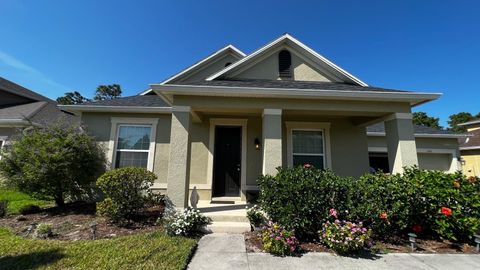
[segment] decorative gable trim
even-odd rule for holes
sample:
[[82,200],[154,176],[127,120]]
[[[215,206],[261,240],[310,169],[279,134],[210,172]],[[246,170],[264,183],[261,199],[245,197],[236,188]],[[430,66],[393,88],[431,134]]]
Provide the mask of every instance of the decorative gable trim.
[[206,80],[210,81],[221,77],[232,72],[262,56],[268,51],[276,47],[282,43],[286,43],[296,49],[303,51],[305,55],[308,55],[310,59],[320,65],[324,65],[331,70],[331,73],[336,73],[338,76],[358,85],[363,86],[369,86],[367,84],[341,68],[296,39],[288,34],[285,34],[261,48],[240,60],[233,64],[228,66],[220,71],[207,78]]

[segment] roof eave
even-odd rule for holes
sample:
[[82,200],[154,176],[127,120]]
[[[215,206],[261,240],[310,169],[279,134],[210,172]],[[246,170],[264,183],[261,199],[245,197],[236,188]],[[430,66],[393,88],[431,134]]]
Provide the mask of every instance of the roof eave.
[[[453,138],[457,139],[460,138],[464,138],[467,136],[464,134],[442,134],[422,133],[415,133],[414,135],[415,137],[424,138]],[[386,133],[384,132],[367,132],[367,136],[376,137],[381,137],[386,136]]]
[[171,113],[171,107],[157,107],[135,106],[112,106],[90,105],[57,105],[61,109],[72,113],[95,112],[106,112],[129,113],[150,113],[154,114]]
[[316,90],[304,89],[276,88],[240,87],[210,86],[184,85],[170,85],[152,84],[151,87],[157,94],[168,100],[170,105],[172,101],[172,95],[222,96],[241,97],[250,97],[291,98],[299,99],[306,98],[356,100],[371,100],[400,101],[409,102],[411,106],[415,106],[419,104],[434,100],[440,97],[441,93],[405,92],[389,92],[367,91],[330,90],[314,89]]
[[460,151],[465,150],[463,151],[468,150],[480,150],[480,146],[471,146],[467,147],[459,147],[459,150],[462,150]]
[[36,126],[40,126],[40,124],[38,123],[29,121],[25,119],[0,119],[0,127],[24,127],[33,125]]

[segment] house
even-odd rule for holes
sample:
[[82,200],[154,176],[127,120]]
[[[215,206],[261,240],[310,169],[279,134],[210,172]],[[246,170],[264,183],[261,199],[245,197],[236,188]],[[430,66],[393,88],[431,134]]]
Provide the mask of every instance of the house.
[[70,113],[66,113],[58,109],[56,102],[50,99],[12,82],[1,77],[0,78],[0,148],[3,147],[8,140],[19,128],[23,128],[32,125],[42,125],[54,122],[63,117],[67,117],[71,121],[77,118]]
[[470,121],[458,125],[463,126],[467,128],[467,133],[468,137],[462,138],[460,140],[460,151],[462,159],[463,165],[463,171],[466,176],[475,176],[480,177],[480,119]]
[[156,172],[158,179],[153,188],[165,191],[178,207],[188,206],[189,193],[195,186],[201,200],[245,200],[247,193],[257,191],[256,180],[260,174],[275,174],[278,166],[294,166],[309,163],[319,168],[329,168],[341,175],[356,176],[369,172],[372,161],[377,168],[386,168],[393,173],[402,172],[404,166],[418,165],[447,170],[459,170],[457,136],[448,132],[418,127],[412,124],[411,108],[441,97],[438,93],[412,92],[371,86],[333,63],[293,37],[285,34],[248,55],[229,45],[161,83],[153,84],[140,95],[78,105],[61,106],[62,108],[81,115],[82,121],[88,129],[107,149],[112,167],[141,166]]

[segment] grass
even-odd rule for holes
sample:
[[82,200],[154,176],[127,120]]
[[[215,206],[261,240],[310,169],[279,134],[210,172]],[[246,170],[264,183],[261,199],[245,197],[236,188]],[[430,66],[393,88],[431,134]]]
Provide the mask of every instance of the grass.
[[83,240],[72,242],[53,240],[32,240],[13,235],[8,229],[0,228],[0,269],[90,269],[185,269],[189,259],[196,245],[196,240],[182,237],[171,237],[159,232],[138,234],[110,239],[90,240]]
[[19,209],[27,205],[36,205],[40,207],[53,206],[53,202],[49,201],[35,199],[28,195],[24,193],[10,189],[0,188],[0,201],[5,200],[9,201],[8,210],[8,214],[18,214]]

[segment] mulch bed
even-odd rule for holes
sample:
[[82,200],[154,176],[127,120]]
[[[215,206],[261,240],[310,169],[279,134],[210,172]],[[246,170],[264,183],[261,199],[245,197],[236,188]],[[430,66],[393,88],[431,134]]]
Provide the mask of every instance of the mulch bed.
[[[417,239],[417,247],[414,253],[477,253],[474,246],[472,245],[461,243],[455,243],[447,241]],[[408,240],[402,239],[393,239],[391,243],[378,241],[374,241],[372,249],[372,253],[410,253],[411,251]],[[264,252],[262,246],[261,233],[257,231],[244,233],[247,252]],[[301,252],[325,252],[334,253],[334,252],[321,244],[316,242],[303,242],[299,244]]]
[[162,230],[162,227],[156,224],[157,219],[162,215],[164,209],[163,206],[157,206],[149,209],[128,223],[121,226],[108,223],[106,219],[95,215],[96,204],[80,202],[68,204],[61,208],[56,207],[45,209],[38,213],[26,215],[9,216],[0,220],[0,226],[10,228],[16,234],[20,236],[26,236],[29,226],[33,224],[47,223],[52,225],[53,236],[50,239],[73,241],[80,240],[90,240],[93,236],[89,225],[93,222],[97,223],[96,235],[96,239],[109,238],[120,236],[129,235],[142,232],[149,232]]

